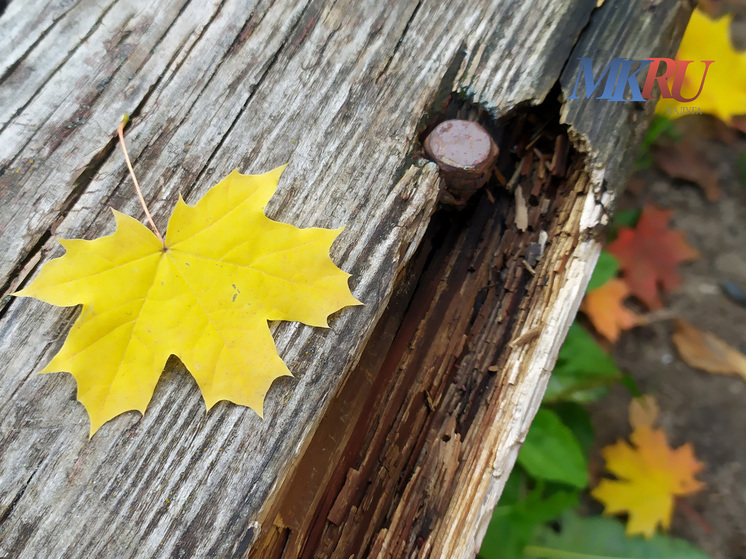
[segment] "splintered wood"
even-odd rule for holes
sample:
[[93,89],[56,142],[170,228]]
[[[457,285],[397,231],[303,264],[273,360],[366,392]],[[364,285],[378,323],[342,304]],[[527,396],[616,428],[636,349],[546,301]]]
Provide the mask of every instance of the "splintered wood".
[[[519,142],[514,189],[531,193],[523,209],[511,203],[513,195],[501,187],[498,174],[466,216],[447,211],[436,217],[405,277],[411,279],[400,286],[371,343],[334,402],[296,468],[292,479],[280,490],[251,558],[461,556],[447,525],[478,504],[486,475],[492,470],[496,447],[484,442],[503,440],[517,450],[520,441],[510,429],[515,417],[509,404],[530,387],[546,382],[549,373],[525,368],[549,316],[535,316],[535,301],[542,301],[542,308],[551,309],[567,280],[567,268],[556,264],[568,260],[579,243],[579,225],[588,183],[578,154],[568,160],[566,136],[555,126],[551,130],[566,140],[556,140],[544,130],[526,146]],[[555,147],[554,154],[540,152],[538,145]],[[519,227],[517,213],[525,210],[525,226]],[[528,126],[524,119],[512,124],[517,128]]]

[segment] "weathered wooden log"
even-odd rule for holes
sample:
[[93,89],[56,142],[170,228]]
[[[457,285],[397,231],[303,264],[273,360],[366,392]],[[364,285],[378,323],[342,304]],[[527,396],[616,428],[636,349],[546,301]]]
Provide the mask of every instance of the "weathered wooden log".
[[[652,105],[567,98],[576,84],[578,57],[591,57],[602,68],[613,57],[671,56],[693,7],[687,2],[636,0],[608,2],[597,8],[595,0],[379,2],[312,0],[26,1],[14,0],[0,17],[0,269],[3,284],[0,335],[0,557],[473,557],[544,391],[552,366],[597,257],[614,195],[629,171]],[[77,311],[8,295],[31,280],[43,263],[62,254],[57,238],[94,238],[114,230],[108,207],[143,217],[113,135],[122,112],[134,115],[127,142],[155,221],[163,228],[179,194],[193,202],[233,168],[256,173],[289,162],[267,214],[299,226],[347,227],[333,247],[332,259],[352,275],[351,290],[367,306],[339,312],[328,331],[285,322],[272,327],[278,350],[296,377],[277,380],[267,397],[263,420],[250,410],[223,401],[207,413],[194,381],[176,358],[168,365],[145,416],[129,413],[110,421],[89,441],[87,414],[75,398],[75,381],[69,374],[35,375],[59,348]],[[481,122],[501,150],[491,180],[458,209],[443,206],[442,179],[422,148],[425,135],[442,120],[459,117]]]

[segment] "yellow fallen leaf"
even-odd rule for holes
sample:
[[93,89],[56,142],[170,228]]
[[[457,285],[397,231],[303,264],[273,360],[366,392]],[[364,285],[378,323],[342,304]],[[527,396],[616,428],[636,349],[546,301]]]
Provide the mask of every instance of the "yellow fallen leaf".
[[663,115],[680,116],[684,113],[683,108],[697,107],[704,113],[712,114],[731,125],[733,116],[746,114],[746,52],[737,52],[730,41],[730,29],[733,16],[729,14],[713,20],[697,7],[692,14],[675,59],[692,61],[687,70],[681,91],[684,98],[692,98],[697,92],[701,83],[705,65],[699,61],[714,60],[709,68],[699,97],[689,103],[681,103],[672,98],[660,98],[656,107],[656,112]]
[[746,355],[735,349],[713,334],[698,329],[682,320],[677,320],[672,340],[683,360],[691,366],[711,373],[724,374],[737,374],[746,379]]
[[632,399],[629,405],[628,412],[629,422],[633,430],[639,427],[644,426],[652,428],[657,421],[659,414],[659,407],[655,399],[652,395],[646,394]]
[[84,305],[80,315],[59,352],[41,373],[70,371],[78,382],[78,397],[91,417],[91,437],[102,424],[125,411],[136,410],[144,413],[168,357],[173,354],[179,357],[196,379],[209,409],[221,399],[248,406],[262,415],[264,397],[275,378],[291,374],[277,353],[267,322],[275,320],[300,321],[312,326],[327,327],[327,316],[345,306],[361,304],[349,293],[348,274],[337,268],[329,257],[330,246],[342,229],[298,228],[268,219],[263,210],[275,190],[284,166],[262,175],[243,175],[234,171],[214,187],[192,208],[180,198],[169,221],[164,247],[150,230],[133,218],[114,211],[117,227],[114,234],[94,240],[62,240],[67,254],[46,264],[32,284],[14,295],[32,297],[59,306]]
[[609,515],[627,513],[628,517],[626,533],[630,535],[641,534],[650,539],[659,525],[665,530],[669,528],[673,509],[674,497],[688,495],[701,489],[705,485],[693,477],[704,467],[702,463],[696,460],[691,445],[686,444],[674,450],[668,446],[664,432],[640,425],[629,437],[634,446],[622,440],[601,450],[606,463],[606,469],[616,476],[617,480],[603,479],[590,494],[604,505],[604,513]]

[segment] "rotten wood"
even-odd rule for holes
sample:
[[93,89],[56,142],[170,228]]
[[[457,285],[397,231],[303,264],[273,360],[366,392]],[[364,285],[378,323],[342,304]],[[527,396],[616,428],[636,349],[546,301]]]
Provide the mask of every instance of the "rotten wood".
[[[642,58],[672,54],[692,6],[682,2],[608,2],[596,10],[594,0],[424,2],[416,0],[389,3],[332,0],[66,1],[14,0],[0,17],[0,248],[3,299],[0,307],[0,448],[0,557],[219,557],[372,556],[473,557],[534,414],[600,248],[600,233],[653,107],[590,100],[564,101],[576,79],[567,61],[581,56]],[[134,115],[127,141],[155,221],[163,228],[179,193],[192,203],[232,168],[258,173],[288,161],[289,166],[267,211],[271,217],[301,226],[347,227],[331,251],[334,261],[352,274],[353,293],[367,305],[338,313],[327,331],[285,322],[272,327],[279,352],[296,377],[277,381],[267,397],[264,421],[247,409],[223,402],[207,413],[194,383],[177,359],[169,363],[144,418],[130,412],[108,423],[88,441],[88,421],[69,374],[34,374],[58,350],[76,312],[6,295],[31,279],[41,265],[62,253],[57,238],[94,238],[113,230],[108,206],[142,217],[113,134],[123,111]],[[526,231],[516,229],[514,195],[495,180],[463,213],[435,212],[441,183],[435,166],[422,158],[421,137],[444,116],[481,120],[501,147],[500,175],[522,190],[528,216]]]
[[[295,472],[268,513],[275,517],[249,557],[364,557],[449,556],[455,550],[435,537],[446,529],[441,519],[469,488],[460,480],[470,472],[462,468],[471,453],[485,453],[479,441],[493,421],[504,427],[514,410],[505,405],[521,382],[506,373],[514,356],[533,352],[532,343],[541,335],[545,322],[528,317],[535,310],[530,302],[540,300],[545,311],[555,308],[566,271],[554,269],[557,261],[581,244],[576,234],[588,185],[580,156],[575,152],[570,177],[545,174],[540,196],[548,202],[547,210],[538,200],[526,209],[528,228],[515,227],[518,209],[496,179],[491,204],[485,191],[470,213],[438,215],[424,240],[440,239],[436,246],[423,246],[406,276],[419,279],[416,287],[398,291],[391,315],[385,314],[381,323],[398,322],[398,331],[387,327],[373,335],[377,344],[369,346],[327,412]],[[546,233],[552,241],[546,255],[531,258],[536,270],[525,259]],[[564,135],[556,122],[540,143],[554,146],[553,134]],[[537,157],[526,173],[531,178],[544,161]],[[519,169],[525,157],[515,152],[513,164]],[[539,383],[546,381],[548,370],[541,371],[535,379]],[[344,410],[344,421],[334,422],[336,410]],[[268,552],[279,538],[284,542],[280,549]],[[506,144],[520,144],[520,139],[509,138]]]

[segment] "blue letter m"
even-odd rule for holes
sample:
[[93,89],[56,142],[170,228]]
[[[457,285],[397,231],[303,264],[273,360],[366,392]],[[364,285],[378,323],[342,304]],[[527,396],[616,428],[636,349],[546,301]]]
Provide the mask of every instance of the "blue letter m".
[[585,84],[586,98],[589,99],[595,90],[606,77],[606,84],[604,88],[602,96],[597,99],[612,99],[615,84],[621,63],[625,59],[621,58],[613,58],[605,68],[598,81],[594,81],[592,62],[591,58],[577,58],[581,61],[575,86],[572,95],[567,99],[578,99],[576,94],[581,75],[584,74],[585,78]]

